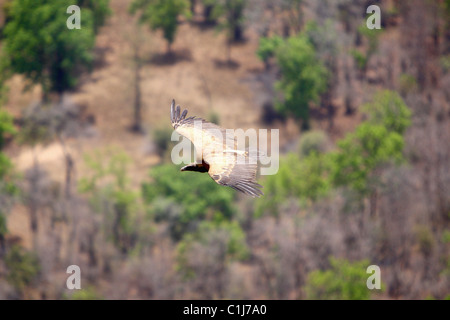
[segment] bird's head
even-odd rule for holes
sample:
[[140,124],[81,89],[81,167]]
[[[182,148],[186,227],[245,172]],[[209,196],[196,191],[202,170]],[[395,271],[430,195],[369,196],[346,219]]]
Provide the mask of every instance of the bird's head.
[[204,172],[208,172],[208,168],[200,164],[192,163],[194,164],[190,164],[181,168],[180,171],[187,171]]

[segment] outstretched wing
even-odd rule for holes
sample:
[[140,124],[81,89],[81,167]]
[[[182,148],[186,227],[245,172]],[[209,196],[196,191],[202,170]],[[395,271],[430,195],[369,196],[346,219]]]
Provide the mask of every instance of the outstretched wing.
[[209,163],[210,163],[209,174],[217,184],[228,186],[234,189],[242,192],[253,197],[260,197],[264,193],[259,189],[263,187],[256,182],[257,163],[248,163],[248,158],[246,159],[247,163],[239,163],[237,160],[237,154],[225,153],[221,157],[217,156],[213,156]]
[[256,182],[257,163],[254,158],[251,158],[247,152],[237,150],[237,145],[235,137],[230,137],[224,129],[203,119],[194,117],[186,118],[187,110],[181,111],[180,106],[175,106],[175,101],[173,100],[171,106],[171,117],[172,125],[177,132],[190,140],[194,145],[198,153],[201,157],[209,166],[209,174],[215,182],[221,185],[228,186],[256,198],[264,194],[259,188],[263,187]]
[[176,108],[175,105],[175,100],[172,100],[171,107],[171,119],[172,125],[175,130],[180,126],[182,126],[186,124],[195,118],[196,117],[192,117],[186,118],[186,117],[188,110],[184,110],[181,114],[180,112],[181,110],[179,104]]
[[193,117],[186,117],[188,111],[184,110],[182,113],[179,105],[175,106],[175,101],[172,99],[171,110],[171,117],[172,125],[176,132],[190,140],[194,144],[197,154],[201,155],[201,158],[205,158],[205,155],[210,154],[221,153],[222,150],[230,149],[234,149],[236,145],[235,137],[230,137],[223,128],[220,127],[201,118]]

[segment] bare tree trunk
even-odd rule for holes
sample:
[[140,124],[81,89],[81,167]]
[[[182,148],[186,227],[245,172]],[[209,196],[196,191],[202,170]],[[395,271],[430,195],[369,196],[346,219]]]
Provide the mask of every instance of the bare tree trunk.
[[378,194],[377,190],[374,190],[370,196],[369,201],[369,207],[370,217],[375,217],[377,210],[377,202]]
[[58,139],[60,143],[64,155],[65,161],[65,195],[66,199],[70,199],[71,195],[72,175],[74,168],[74,163],[72,155],[68,151],[64,140],[61,135],[58,135]]
[[232,61],[231,58],[231,44],[232,40],[231,39],[227,39],[226,42],[227,61],[227,62],[230,66]]
[[214,25],[216,21],[215,20],[212,16],[213,11],[214,7],[213,5],[205,5],[203,11],[204,23],[208,25]]
[[2,258],[5,252],[6,247],[5,238],[4,234],[2,233],[0,233],[0,258]]
[[33,247],[37,247],[38,220],[37,218],[38,210],[38,205],[36,197],[36,193],[38,181],[39,167],[36,151],[35,147],[33,147],[33,164],[32,173],[30,179],[30,186],[28,198],[28,204],[30,219],[30,228],[32,233],[33,243]]
[[190,0],[190,10],[193,18],[195,15],[195,9],[197,0]]
[[133,131],[138,132],[142,132],[142,116],[141,93],[141,77],[140,73],[142,66],[139,50],[139,45],[135,45],[134,56],[135,73],[134,78],[134,92],[135,96],[134,103],[134,122],[132,128]]
[[171,41],[167,41],[167,54],[168,56],[172,55],[172,43]]

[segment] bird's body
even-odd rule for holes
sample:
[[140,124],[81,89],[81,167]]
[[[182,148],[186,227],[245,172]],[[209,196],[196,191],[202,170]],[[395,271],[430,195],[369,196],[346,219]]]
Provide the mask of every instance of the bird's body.
[[180,114],[180,106],[175,107],[175,101],[173,100],[171,106],[171,117],[172,125],[177,132],[187,138],[193,143],[197,153],[196,157],[197,161],[181,168],[181,171],[188,171],[207,172],[215,182],[221,185],[228,186],[253,197],[258,197],[264,194],[259,190],[263,187],[256,182],[257,162],[255,158],[247,152],[242,150],[237,150],[237,145],[236,138],[227,134],[226,130],[214,124],[200,118],[192,117],[186,118],[187,110]]

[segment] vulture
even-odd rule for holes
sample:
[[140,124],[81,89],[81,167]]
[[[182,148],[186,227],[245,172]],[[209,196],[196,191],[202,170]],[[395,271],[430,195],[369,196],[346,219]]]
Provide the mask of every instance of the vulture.
[[242,150],[237,150],[237,142],[236,137],[228,137],[226,130],[201,118],[193,117],[186,118],[187,110],[181,112],[179,104],[175,108],[175,100],[172,100],[171,107],[171,122],[173,127],[176,132],[190,140],[194,145],[196,152],[196,162],[192,163],[181,168],[180,171],[194,171],[203,173],[208,172],[209,175],[217,184],[230,187],[252,197],[260,197],[264,193],[259,189],[263,187],[256,180],[258,154],[254,155],[253,152]]

